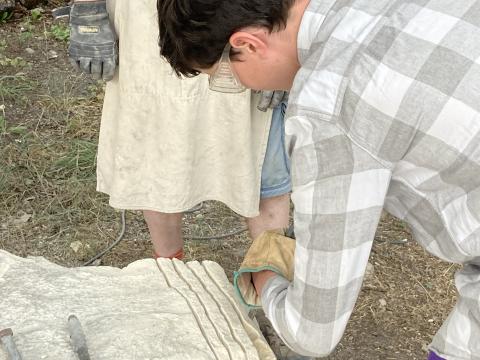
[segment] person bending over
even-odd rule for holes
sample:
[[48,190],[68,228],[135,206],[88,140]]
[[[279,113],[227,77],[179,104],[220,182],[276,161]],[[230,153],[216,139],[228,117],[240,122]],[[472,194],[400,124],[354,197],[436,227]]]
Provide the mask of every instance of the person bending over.
[[382,208],[409,223],[416,240],[428,251],[446,261],[463,264],[456,276],[458,302],[430,344],[430,359],[478,359],[480,355],[480,10],[480,1],[333,0],[157,0],[161,52],[179,74],[193,76],[203,72],[214,78],[229,72],[238,83],[253,89],[282,89],[291,91],[285,126],[287,147],[291,160],[295,231],[294,257],[265,244],[282,248],[281,234],[269,234],[256,239],[245,259],[248,265],[257,254],[257,271],[264,265],[270,270],[254,272],[252,279],[264,309],[276,330],[290,347],[305,355],[325,356],[333,350],[341,338],[358,296]]

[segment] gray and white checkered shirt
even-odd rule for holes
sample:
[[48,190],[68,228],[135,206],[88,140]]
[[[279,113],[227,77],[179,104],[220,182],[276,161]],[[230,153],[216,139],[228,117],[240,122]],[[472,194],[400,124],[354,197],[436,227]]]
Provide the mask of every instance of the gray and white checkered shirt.
[[382,208],[405,221],[411,226],[415,239],[430,252],[445,260],[465,264],[455,277],[460,299],[430,347],[446,359],[480,359],[480,0],[311,0],[303,19],[298,37],[298,49],[301,66],[291,91],[286,123],[287,145],[291,155],[296,238],[295,277],[292,284],[277,276],[268,282],[262,294],[263,307],[278,333],[294,350],[305,355],[322,356],[332,351],[342,336],[358,295]]

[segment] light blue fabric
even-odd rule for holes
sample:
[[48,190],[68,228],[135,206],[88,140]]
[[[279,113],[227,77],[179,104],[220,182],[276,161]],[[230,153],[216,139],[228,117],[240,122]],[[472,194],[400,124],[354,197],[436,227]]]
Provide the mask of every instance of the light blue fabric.
[[284,117],[287,105],[284,101],[273,110],[271,125],[265,157],[262,169],[261,180],[261,198],[267,198],[285,194],[291,192],[290,167],[290,162],[285,150]]

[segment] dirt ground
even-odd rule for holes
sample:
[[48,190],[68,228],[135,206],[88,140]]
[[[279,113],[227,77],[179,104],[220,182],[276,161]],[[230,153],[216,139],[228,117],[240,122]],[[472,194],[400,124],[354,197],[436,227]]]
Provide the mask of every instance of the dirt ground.
[[[20,256],[42,256],[63,266],[79,266],[114,242],[120,231],[120,213],[110,208],[106,196],[95,191],[95,158],[104,84],[95,82],[72,71],[66,57],[68,30],[64,22],[53,23],[47,7],[42,10],[16,12],[9,21],[0,20],[0,248]],[[386,214],[379,225],[370,261],[371,267],[345,335],[336,351],[328,359],[425,359],[426,346],[454,304],[456,295],[453,278],[456,267],[431,257],[413,242],[407,226]],[[238,266],[249,244],[247,233],[242,233],[220,239],[186,240],[186,260],[210,259],[219,262],[229,276]],[[245,229],[241,218],[219,203],[207,202],[199,209],[184,216],[184,231],[186,236],[207,237]],[[121,267],[135,260],[151,256],[152,249],[142,215],[137,212],[127,212],[125,236],[122,241],[101,259],[101,264]],[[269,336],[275,349],[282,352],[277,340]],[[49,6],[64,3],[52,1]]]

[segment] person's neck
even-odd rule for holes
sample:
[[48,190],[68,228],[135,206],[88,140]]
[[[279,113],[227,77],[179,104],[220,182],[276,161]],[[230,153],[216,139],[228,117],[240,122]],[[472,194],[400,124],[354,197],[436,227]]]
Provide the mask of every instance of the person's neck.
[[290,43],[295,45],[294,47],[297,54],[296,59],[299,69],[300,65],[298,57],[297,48],[297,41],[298,35],[303,17],[306,10],[311,0],[295,0],[295,1],[291,8],[290,7],[289,15],[285,32],[287,36]]

